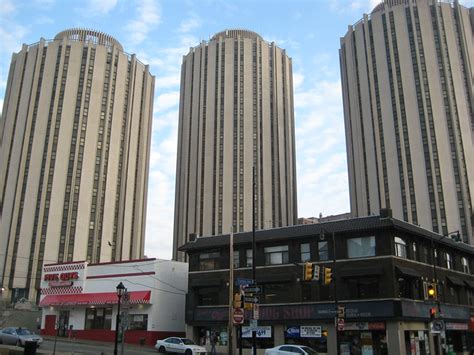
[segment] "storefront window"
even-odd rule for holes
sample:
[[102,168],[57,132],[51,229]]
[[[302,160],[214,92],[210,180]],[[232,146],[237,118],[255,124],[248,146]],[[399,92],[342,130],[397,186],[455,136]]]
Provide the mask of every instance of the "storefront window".
[[246,267],[252,267],[253,265],[253,253],[252,249],[247,249],[246,252]]
[[265,265],[273,265],[284,264],[288,263],[288,247],[287,245],[285,246],[280,246],[268,247],[264,248],[265,260]]
[[367,276],[363,277],[359,277],[355,278],[347,279],[348,290],[350,294],[349,297],[359,299],[374,298],[379,296],[379,278],[372,276]]
[[305,262],[311,260],[310,248],[310,244],[308,243],[302,243],[300,246],[301,262]]
[[[261,349],[265,349],[274,347],[274,339],[272,326],[258,326],[256,332],[257,348]],[[247,349],[252,348],[252,333],[251,328],[247,326],[242,326],[242,348]]]
[[218,252],[210,252],[208,253],[204,253],[200,254],[200,270],[214,270],[219,268],[219,263],[220,253]]
[[239,251],[234,250],[233,253],[233,267],[235,268],[239,268],[240,266],[240,258],[239,260],[240,255]]
[[210,344],[211,334],[214,333],[217,337],[217,345],[223,346],[227,346],[228,342],[228,336],[227,327],[219,326],[214,327],[210,327],[206,326],[208,327],[198,327],[198,329],[199,339],[198,344],[204,346],[207,344]]
[[86,308],[86,314],[85,329],[111,329],[112,317],[112,308]]
[[405,331],[405,347],[407,355],[425,355],[430,354],[429,343],[429,332],[420,330],[418,331]]
[[340,332],[340,354],[365,354],[384,355],[388,355],[388,349],[385,331],[375,331],[363,330],[359,331],[353,330],[355,331],[346,331]]
[[197,289],[198,301],[198,305],[201,306],[206,306],[215,305],[219,304],[219,294],[221,290],[217,287],[200,287],[202,288]]
[[130,314],[129,317],[129,321],[128,330],[147,330],[147,326],[148,316],[147,314]]
[[461,260],[462,265],[463,269],[464,274],[465,273],[469,273],[468,274],[470,273],[469,265],[468,261],[466,257],[462,257]]
[[355,258],[364,257],[375,256],[375,236],[370,237],[352,238],[347,240],[348,256],[350,258]]
[[321,241],[323,242],[318,242],[318,253],[319,259],[320,261],[329,259],[328,252],[328,245],[327,241]]
[[284,335],[285,339],[285,344],[295,344],[307,346],[315,350],[319,353],[327,353],[327,337],[328,331],[321,326],[309,325],[292,325],[286,327]]
[[407,258],[407,253],[406,244],[404,240],[398,237],[396,237],[394,238],[395,246],[395,254],[397,257],[406,258]]
[[276,283],[269,283],[263,285],[264,299],[264,303],[281,303],[288,302],[288,300],[292,299],[293,290],[289,286],[288,284]]

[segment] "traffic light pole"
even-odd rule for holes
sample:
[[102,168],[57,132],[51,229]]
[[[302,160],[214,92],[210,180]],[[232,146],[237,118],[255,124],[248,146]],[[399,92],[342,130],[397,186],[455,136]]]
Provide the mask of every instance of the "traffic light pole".
[[336,354],[338,355],[340,354],[339,341],[339,337],[338,320],[337,322],[338,317],[338,313],[339,309],[337,292],[336,263],[336,251],[335,238],[335,234],[333,230],[332,235],[333,257],[333,270],[334,294],[335,308],[336,312],[335,317],[336,349]]
[[[255,215],[256,213],[255,205],[256,195],[256,187],[255,170],[255,166],[253,166],[253,180],[252,203],[252,277],[254,284],[257,284],[256,277],[256,240],[255,233],[256,225],[255,227],[256,221]],[[256,331],[254,328],[252,331],[252,354],[255,355],[257,354]],[[254,313],[255,309],[253,306],[252,313],[252,319],[254,319]]]

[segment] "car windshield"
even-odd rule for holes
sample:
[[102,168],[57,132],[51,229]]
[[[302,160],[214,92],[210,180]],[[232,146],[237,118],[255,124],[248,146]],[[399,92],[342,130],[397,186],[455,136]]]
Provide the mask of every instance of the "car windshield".
[[307,354],[314,355],[312,354],[316,355],[318,354],[314,349],[304,346],[302,346],[301,349],[305,351]]
[[32,334],[28,329],[18,328],[16,331],[18,335],[30,335]]
[[185,338],[181,338],[181,341],[186,345],[195,345],[195,344],[192,340]]

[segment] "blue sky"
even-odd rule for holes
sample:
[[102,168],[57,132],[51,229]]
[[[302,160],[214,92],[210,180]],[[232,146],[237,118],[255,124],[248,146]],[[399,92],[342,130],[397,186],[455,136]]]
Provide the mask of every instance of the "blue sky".
[[[149,187],[146,247],[146,256],[171,259],[178,115],[180,67],[182,58],[190,48],[211,37],[214,33],[231,28],[243,28],[258,32],[266,41],[274,41],[293,58],[295,107],[298,191],[298,216],[303,217],[349,212],[349,198],[338,52],[340,38],[347,32],[347,26],[356,22],[380,1],[372,0],[242,0],[237,1],[211,0],[36,0],[22,1],[0,0],[0,109],[2,108],[7,76],[12,53],[20,50],[22,43],[33,44],[43,37],[49,40],[62,30],[73,27],[93,28],[114,36],[128,53],[135,53],[142,62],[149,64],[156,79]],[[463,0],[462,5],[474,7],[474,0]]]

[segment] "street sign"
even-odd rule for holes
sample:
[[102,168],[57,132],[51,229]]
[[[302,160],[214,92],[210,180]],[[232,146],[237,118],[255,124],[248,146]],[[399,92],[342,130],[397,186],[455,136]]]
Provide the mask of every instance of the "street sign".
[[257,303],[258,304],[253,304],[253,319],[258,320],[259,318],[259,304]]
[[338,318],[337,321],[337,327],[338,331],[343,331],[344,329],[345,323],[344,318]]
[[338,306],[338,318],[344,318],[345,316],[345,306]]
[[431,322],[431,333],[440,333],[445,330],[445,324],[443,320],[435,320]]
[[253,279],[237,278],[236,278],[234,282],[236,286],[238,286],[251,285],[255,283]]
[[242,308],[235,308],[233,311],[233,323],[236,324],[243,324],[244,320],[244,312]]
[[258,321],[255,319],[250,319],[249,322],[249,326],[251,329],[253,331],[258,329]]
[[244,303],[259,303],[259,301],[258,297],[254,297],[244,296]]
[[250,286],[243,286],[243,290],[245,294],[249,293],[250,294],[257,294],[262,293],[262,286],[257,285],[254,285]]

